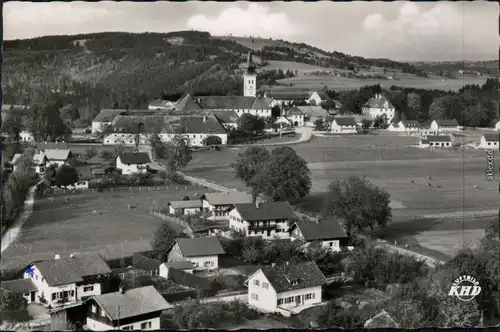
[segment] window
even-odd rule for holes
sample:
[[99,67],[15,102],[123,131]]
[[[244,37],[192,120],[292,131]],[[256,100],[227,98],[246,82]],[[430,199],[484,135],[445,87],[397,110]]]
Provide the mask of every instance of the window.
[[126,326],[122,327],[122,330],[133,330],[133,326],[129,325],[130,326]]
[[283,299],[278,299],[277,303],[278,305],[282,305],[284,301]]
[[253,293],[251,295],[252,300],[258,300],[258,295]]
[[106,315],[104,311],[102,309],[101,311],[101,315],[102,317],[106,317]]
[[310,293],[305,295],[305,300],[308,300],[312,299],[312,295],[314,294]]
[[97,309],[95,305],[92,305],[91,308],[92,313],[96,313],[97,311]]
[[145,323],[141,323],[140,328],[141,326],[141,329],[151,328],[151,322],[143,322]]
[[269,284],[265,282],[263,282],[262,287],[262,288],[269,289]]
[[52,293],[51,297],[52,301],[56,300],[57,296],[57,293]]
[[213,262],[211,261],[207,261],[205,262],[204,263],[205,268],[206,267],[213,266]]
[[255,286],[259,286],[260,284],[259,280],[254,280],[254,284]]
[[92,286],[85,286],[83,289],[84,292],[89,292],[94,290],[94,287]]

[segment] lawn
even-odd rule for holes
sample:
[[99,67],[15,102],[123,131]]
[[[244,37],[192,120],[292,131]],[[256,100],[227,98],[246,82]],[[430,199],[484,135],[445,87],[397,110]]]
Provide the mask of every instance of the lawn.
[[[33,214],[24,225],[19,240],[2,253],[2,268],[16,267],[24,265],[35,260],[52,258],[55,254],[68,255],[72,252],[88,251],[101,253],[106,259],[117,258],[152,249],[150,244],[153,233],[163,220],[149,214],[149,209],[153,200],[160,206],[165,206],[169,200],[179,200],[186,196],[191,196],[195,193],[211,191],[203,188],[189,188],[172,186],[167,190],[156,191],[154,186],[150,192],[147,187],[139,191],[135,187],[133,191],[114,192],[106,191],[101,193],[95,192],[88,192],[69,195],[72,206],[64,204],[65,194],[57,194],[53,203],[46,197],[36,201]],[[128,209],[128,204],[136,205],[135,209]],[[100,215],[93,215],[93,210],[99,211]]]
[[398,86],[425,89],[450,90],[457,91],[465,85],[472,84],[482,85],[486,82],[486,78],[472,78],[451,79],[433,78],[424,78],[412,76],[402,76],[397,80],[370,79],[352,78],[340,78],[332,76],[315,76],[310,75],[306,76],[299,76],[283,79],[278,81],[279,83],[286,84],[292,83],[294,89],[300,88],[314,90],[321,90],[325,86],[336,91],[358,89],[364,86],[380,84],[382,88],[389,88],[394,85]]
[[328,70],[328,68],[321,67],[308,64],[288,61],[284,61],[268,60],[268,65],[262,68],[262,70],[278,70],[280,69],[286,72],[288,70],[295,71],[296,69],[299,74],[309,72],[321,71]]
[[275,329],[273,328],[280,329],[286,328],[290,327],[285,324],[270,317],[263,317],[253,320],[246,320],[239,324],[231,324],[224,326],[224,325],[218,328],[229,330],[250,329]]

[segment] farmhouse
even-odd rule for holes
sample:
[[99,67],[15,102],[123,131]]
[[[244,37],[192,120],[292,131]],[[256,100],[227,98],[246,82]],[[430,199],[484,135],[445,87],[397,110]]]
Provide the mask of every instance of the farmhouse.
[[402,132],[418,132],[421,127],[421,125],[418,121],[406,120],[402,120],[397,123],[391,123],[388,128],[389,131]]
[[213,111],[212,113],[221,123],[227,130],[236,129],[237,129],[237,124],[239,116],[238,115],[235,111]]
[[439,132],[453,132],[460,131],[460,127],[456,119],[447,119],[443,120],[433,120],[430,126],[430,129]]
[[[45,173],[48,160],[45,154],[43,153],[35,153],[33,157],[33,161],[32,166],[34,167],[35,171],[37,174],[41,174]],[[17,167],[16,162],[21,159],[22,154],[15,154],[12,159],[11,162],[13,166],[13,170],[16,171]]]
[[309,97],[306,101],[308,104],[313,105],[321,105],[321,103],[331,100],[331,98],[323,91],[317,91],[319,92],[314,91],[312,92],[311,92]]
[[192,262],[188,261],[175,261],[173,262],[168,262],[162,263],[159,267],[159,276],[164,277],[162,278],[168,279],[168,273],[170,269],[180,270],[192,274],[194,269],[195,269],[195,266]]
[[321,247],[329,250],[338,252],[342,247],[347,245],[348,237],[342,227],[337,220],[330,219],[332,220],[325,220],[321,222],[296,222],[289,228],[290,237],[293,239],[306,242],[306,247],[312,243],[319,243]]
[[252,203],[252,197],[245,192],[233,191],[217,193],[208,193],[204,194],[201,198],[203,203],[203,208],[208,211],[212,212],[212,216],[209,217],[209,219],[222,220],[228,220],[229,212],[233,208],[235,204],[248,203]]
[[500,146],[499,144],[500,138],[499,134],[495,133],[486,133],[481,137],[479,146],[480,148],[489,149],[494,149],[498,150]]
[[332,122],[331,127],[331,132],[333,133],[337,133],[348,134],[357,133],[357,125],[356,121],[354,117],[335,117]]
[[386,123],[391,123],[395,115],[395,108],[392,104],[386,97],[379,93],[380,94],[376,94],[374,98],[370,98],[365,104],[362,109],[363,114],[371,116],[372,120],[378,117],[382,117]]
[[285,265],[274,265],[262,268],[249,277],[245,283],[248,288],[248,302],[250,306],[260,311],[268,313],[273,313],[278,312],[288,316],[306,308],[314,306],[322,302],[322,285],[326,283],[326,278],[314,262],[307,262],[292,264],[287,262]]
[[305,117],[303,112],[297,107],[292,107],[286,111],[285,114],[287,119],[289,119],[290,123],[293,127],[300,127],[304,126],[305,121]]
[[116,158],[116,168],[122,171],[122,174],[126,175],[140,173],[145,173],[147,170],[147,164],[151,162],[148,153],[142,152],[120,152]]
[[209,236],[210,237],[186,238],[178,238],[173,245],[168,254],[168,262],[188,261],[194,263],[194,270],[212,270],[218,268],[218,255],[224,254],[225,252],[217,237]]
[[139,135],[139,144],[148,144],[150,133],[155,133],[159,132],[158,136],[165,142],[171,141],[175,136],[179,135],[190,140],[190,146],[198,146],[227,144],[227,131],[215,116],[162,116],[156,115],[145,117],[137,117],[133,115],[123,115],[113,121],[113,126],[117,128],[121,128],[122,132],[115,132],[105,137],[103,144],[108,145],[120,144],[129,145],[136,145],[136,134],[131,133],[130,127],[133,122],[143,124],[143,134]]
[[67,163],[72,156],[72,154],[71,150],[67,149],[47,149],[43,152],[47,160],[47,164],[48,166],[53,165],[61,166]]
[[309,106],[296,106],[303,112],[304,116],[304,120],[306,125],[309,126],[314,126],[314,122],[320,118],[324,118],[329,115],[328,111],[327,111],[320,106],[313,106],[307,105]]
[[183,200],[181,201],[172,201],[168,203],[169,211],[170,215],[190,215],[198,213],[202,211],[203,205],[202,201],[200,200]]
[[152,285],[138,288],[95,296],[88,300],[89,310],[86,321],[87,328],[95,331],[120,330],[156,330],[160,329],[160,316],[163,311],[172,307]]
[[426,147],[435,148],[437,147],[448,148],[452,146],[452,141],[450,136],[446,135],[428,135],[426,139],[421,139],[420,142],[420,147]]
[[[58,254],[51,260],[34,262],[24,269],[23,275],[24,279],[29,279],[34,283],[37,289],[36,296],[34,302],[53,306],[57,306],[72,303],[83,300],[89,296],[101,294],[101,287],[104,281],[110,276],[111,272],[110,268],[101,256],[97,254],[73,255],[67,258],[61,258]],[[29,296],[33,299],[32,295]]]
[[265,239],[278,238],[288,239],[291,235],[288,233],[289,227],[289,223],[295,220],[296,216],[292,208],[289,203],[285,201],[281,202],[267,202],[263,203],[258,201],[254,203],[236,204],[229,214],[229,227],[231,229],[243,232],[247,236],[260,236]]
[[260,97],[236,96],[202,96],[193,98],[200,108],[207,111],[234,111],[239,116],[246,113],[262,117],[266,117],[271,116],[271,100]]
[[106,126],[110,126],[111,125],[114,118],[122,112],[126,110],[122,109],[104,109],[100,111],[100,113],[93,119],[92,124],[92,133],[97,133],[102,131]]
[[36,302],[36,298],[37,288],[31,279],[18,279],[12,280],[2,281],[2,288],[16,294],[21,294],[26,300],[28,304]]

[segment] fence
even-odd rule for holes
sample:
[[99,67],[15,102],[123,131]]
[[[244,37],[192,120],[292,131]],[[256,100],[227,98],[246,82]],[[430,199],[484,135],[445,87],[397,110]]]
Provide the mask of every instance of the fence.
[[50,194],[52,195],[63,194],[63,195],[93,192],[109,192],[113,193],[128,192],[145,192],[156,191],[179,190],[184,190],[202,188],[200,189],[205,189],[206,187],[200,184],[196,183],[190,183],[189,185],[149,186],[128,186],[112,187],[90,188],[66,189],[54,187],[44,189],[42,193],[44,195]]
[[160,211],[156,210],[151,210],[150,213],[155,216],[160,218],[166,221],[173,222],[177,224],[183,228],[186,235],[190,237],[194,237],[193,233],[188,223],[185,221],[179,218],[166,214],[165,214]]

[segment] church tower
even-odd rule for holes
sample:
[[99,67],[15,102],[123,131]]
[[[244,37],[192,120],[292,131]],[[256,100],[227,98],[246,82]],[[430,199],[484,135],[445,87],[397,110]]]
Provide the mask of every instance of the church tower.
[[247,97],[256,97],[257,78],[256,67],[252,60],[252,56],[250,51],[248,54],[247,63],[247,68],[244,74],[243,73],[244,87],[244,96]]

